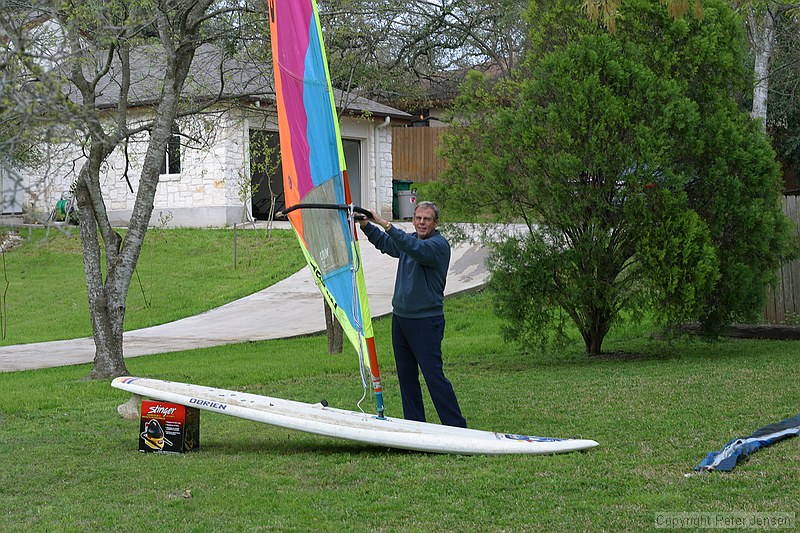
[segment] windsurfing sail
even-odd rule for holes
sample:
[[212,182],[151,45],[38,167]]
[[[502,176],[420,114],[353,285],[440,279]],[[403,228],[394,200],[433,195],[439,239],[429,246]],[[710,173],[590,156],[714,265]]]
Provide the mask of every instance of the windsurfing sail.
[[352,204],[347,179],[344,154],[325,52],[317,6],[315,0],[269,0],[270,27],[286,210],[314,278],[349,340],[357,350],[365,388],[371,382],[379,418],[384,416],[383,397],[354,216],[356,209]]
[[694,470],[698,471],[708,471],[712,470],[723,471],[732,471],[739,461],[762,448],[769,446],[784,439],[800,435],[800,413],[796,416],[787,418],[779,422],[767,425],[757,430],[748,436],[735,439],[731,441],[718,451],[709,453],[706,457]]

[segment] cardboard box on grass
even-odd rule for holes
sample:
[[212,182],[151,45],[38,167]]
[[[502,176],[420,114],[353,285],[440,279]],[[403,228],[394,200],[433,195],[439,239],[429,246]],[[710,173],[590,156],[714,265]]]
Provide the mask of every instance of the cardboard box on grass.
[[147,400],[142,400],[139,439],[139,451],[144,452],[167,453],[183,453],[198,449],[200,444],[200,418],[199,409],[163,401]]

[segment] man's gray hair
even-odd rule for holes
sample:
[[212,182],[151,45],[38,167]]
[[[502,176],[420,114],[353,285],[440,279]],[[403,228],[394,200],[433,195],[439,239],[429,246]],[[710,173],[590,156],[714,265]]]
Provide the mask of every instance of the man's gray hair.
[[423,201],[418,203],[417,202],[414,212],[420,208],[428,208],[434,210],[434,220],[439,220],[440,216],[440,211],[438,207],[434,202],[428,201]]

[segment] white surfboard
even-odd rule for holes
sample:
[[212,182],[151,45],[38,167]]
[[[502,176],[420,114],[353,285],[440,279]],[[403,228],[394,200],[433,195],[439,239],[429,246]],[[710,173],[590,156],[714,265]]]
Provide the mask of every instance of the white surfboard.
[[210,387],[138,377],[118,377],[112,383],[113,387],[146,397],[305,432],[386,447],[428,452],[475,455],[524,454],[549,454],[585,450],[599,445],[594,440],[544,437],[467,429],[386,417],[382,419],[367,413],[342,410],[319,404],[311,404]]

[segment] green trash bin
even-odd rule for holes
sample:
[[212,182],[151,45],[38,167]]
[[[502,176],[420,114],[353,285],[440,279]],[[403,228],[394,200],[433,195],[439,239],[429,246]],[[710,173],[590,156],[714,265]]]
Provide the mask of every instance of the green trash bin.
[[397,179],[392,181],[393,192],[392,209],[392,215],[393,219],[397,219],[401,218],[399,206],[398,195],[399,191],[410,191],[413,181],[409,180],[401,180]]

